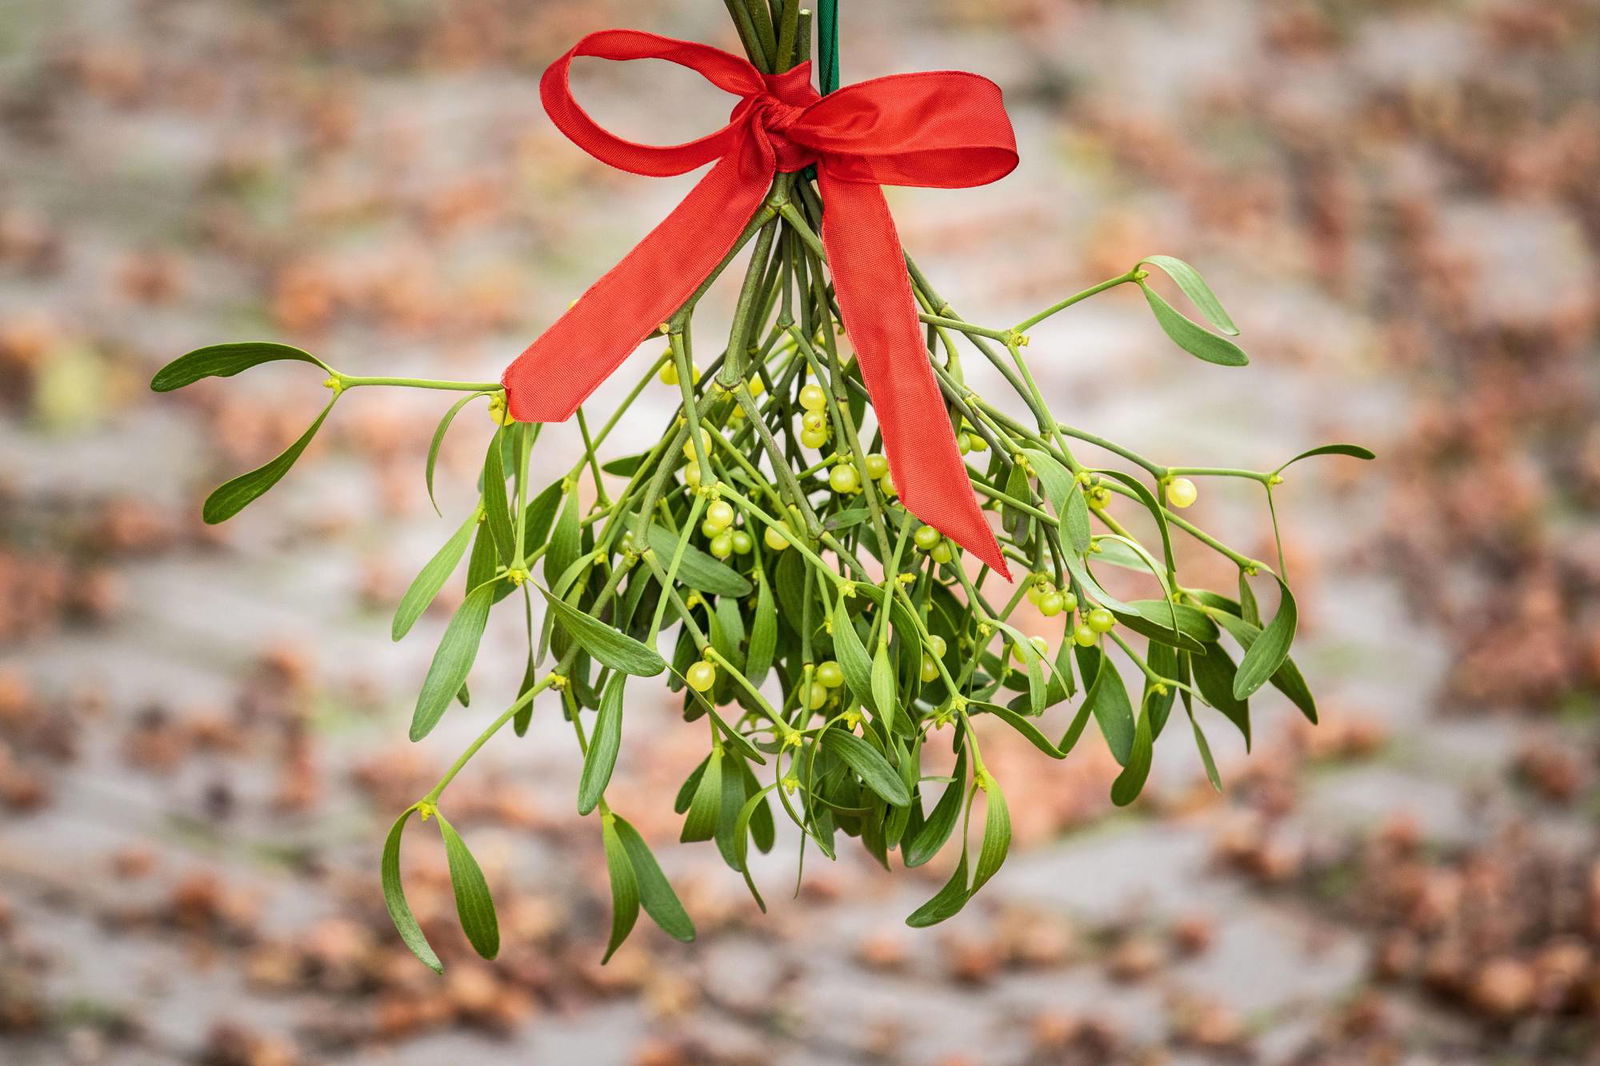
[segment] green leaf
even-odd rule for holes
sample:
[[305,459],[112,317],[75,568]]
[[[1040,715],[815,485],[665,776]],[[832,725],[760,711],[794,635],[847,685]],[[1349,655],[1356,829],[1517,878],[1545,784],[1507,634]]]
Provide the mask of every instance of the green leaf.
[[975,712],[990,713],[1003,720],[1038,750],[1054,759],[1063,759],[1067,755],[1045,737],[1030,719],[1005,706],[987,702],[974,702],[969,705]]
[[[679,582],[707,594],[723,596],[744,597],[753,590],[750,582],[731,568],[690,542],[685,547],[676,577]],[[648,535],[650,547],[663,562],[671,559],[678,550],[681,534],[675,534],[661,526],[651,525]]]
[[497,566],[496,551],[492,535],[489,531],[485,521],[477,519],[477,530],[469,556],[465,584],[468,592],[495,577]]
[[[1149,708],[1152,743],[1161,735],[1177,695],[1176,686],[1168,684],[1164,694],[1156,692],[1156,682],[1147,678],[1141,704]],[[1148,647],[1147,665],[1158,675],[1169,680],[1176,681],[1179,670],[1179,652],[1171,646],[1157,642]]]
[[613,827],[626,853],[635,876],[641,902],[645,911],[661,929],[677,940],[685,942],[693,941],[696,935],[693,923],[643,838],[631,824],[619,816],[613,815]]
[[906,919],[906,925],[916,928],[928,927],[939,923],[953,916],[963,908],[969,897],[968,886],[968,864],[967,853],[964,846],[959,863],[950,878],[940,890]]
[[971,886],[968,890],[969,897],[977,892],[999,869],[1008,854],[1012,833],[1007,803],[998,782],[992,777],[985,777],[984,781],[986,801],[985,827]]
[[748,848],[752,835],[752,822],[757,818],[757,811],[768,811],[766,824],[770,827],[770,812],[765,804],[766,792],[775,786],[759,789],[748,797],[738,813],[733,829],[735,867],[741,874],[754,901],[762,912],[766,912],[765,902],[754,880],[748,861]]
[[1220,644],[1213,643],[1206,646],[1205,654],[1191,656],[1196,685],[1205,701],[1233,722],[1243,735],[1248,751],[1251,744],[1251,726],[1247,701],[1238,698],[1233,694],[1237,669],[1232,659]]
[[863,705],[878,712],[873,693],[874,665],[845,607],[846,600],[841,596],[836,602],[833,618],[832,629],[835,656],[840,665],[850,690]]
[[1060,512],[1062,528],[1067,534],[1069,545],[1075,555],[1080,556],[1089,550],[1092,540],[1092,534],[1088,504],[1083,492],[1075,487],[1064,499],[1065,507]]
[[[1026,534],[1031,516],[1026,512],[1009,505],[1002,505],[1003,527],[1015,540],[1024,541],[1028,539]],[[1027,473],[1020,464],[1013,464],[1007,478],[1004,492],[1011,498],[1027,502],[1032,494],[1032,488]]]
[[1261,631],[1260,637],[1245,650],[1233,682],[1233,695],[1238,699],[1245,700],[1276,674],[1287,658],[1297,628],[1297,610],[1295,600],[1287,584],[1279,578],[1280,602],[1278,610],[1272,621]]
[[491,579],[471,591],[451,619],[436,651],[418,697],[410,730],[410,740],[419,741],[435,727],[452,700],[465,683],[476,656],[489,613],[498,579]]
[[870,515],[870,510],[864,507],[842,509],[826,518],[822,523],[824,530],[835,532],[855,526],[866,520]]
[[580,815],[587,815],[597,806],[611,778],[620,746],[623,711],[623,691],[626,675],[619,673],[612,675],[603,692],[597,716],[585,755],[579,783],[577,804]]
[[756,572],[757,600],[746,656],[745,674],[753,685],[760,686],[771,666],[776,648],[778,633],[776,611],[773,594],[764,572],[758,568]]
[[430,443],[425,466],[425,483],[430,503],[434,506],[436,513],[441,514],[435,497],[434,484],[434,475],[438,455],[448,431],[456,416],[466,404],[488,394],[480,392],[470,394],[463,397],[450,407],[438,423]]
[[414,812],[414,808],[405,811],[394,823],[385,842],[380,867],[382,889],[387,909],[397,931],[408,948],[425,964],[438,973],[442,973],[443,967],[436,953],[430,946],[405,898],[399,864],[400,846],[406,823]]
[[910,793],[901,777],[878,750],[862,738],[839,729],[828,729],[822,735],[822,746],[840,759],[856,773],[867,787],[892,806],[905,806],[911,802]]
[[718,746],[713,751],[699,778],[687,812],[680,836],[682,842],[701,841],[713,838],[721,812],[724,751]]
[[1145,700],[1139,713],[1129,756],[1122,772],[1113,782],[1111,790],[1112,802],[1118,806],[1127,806],[1140,794],[1147,779],[1153,760],[1153,731],[1149,703]]
[[[1287,657],[1271,678],[1271,683],[1293,703],[1311,723],[1317,724],[1318,714],[1313,694],[1293,659]],[[1260,633],[1259,627],[1226,613],[1221,613],[1216,616],[1227,631],[1248,651]]]
[[1369,461],[1375,459],[1375,453],[1362,446],[1346,443],[1334,443],[1310,449],[1295,456],[1278,467],[1276,472],[1280,472],[1296,462],[1308,458],[1325,455],[1339,455]]
[[870,684],[874,704],[886,728],[892,728],[897,709],[897,697],[895,672],[889,657],[887,644],[880,643],[872,661]]
[[1117,613],[1138,614],[1137,609],[1114,597],[1103,588],[1088,570],[1083,558],[1074,552],[1067,553],[1063,561],[1082,591],[1086,592],[1094,601]]
[[503,565],[510,566],[521,561],[512,560],[515,549],[515,527],[507,492],[502,443],[507,436],[506,429],[497,430],[487,449],[482,474],[482,500],[488,526],[497,547],[497,556]]
[[449,871],[460,924],[469,941],[480,956],[486,959],[494,959],[499,950],[499,933],[495,910],[486,881],[480,867],[462,839],[442,814],[434,812],[445,846]]
[[647,457],[649,453],[640,453],[633,455],[614,459],[602,465],[602,470],[606,473],[624,477],[631,477],[638,469]]
[[564,505],[549,537],[544,562],[544,574],[546,583],[556,588],[562,576],[576,561],[581,551],[581,532],[578,511],[577,491],[566,492]]
[[602,836],[612,893],[613,908],[611,933],[602,963],[604,965],[625,940],[636,922],[640,905],[640,889],[633,865],[612,819],[608,817],[602,820]]
[[614,629],[590,615],[567,603],[540,586],[541,592],[555,617],[574,640],[599,662],[611,669],[638,676],[653,676],[666,669],[666,663],[656,650],[633,638]]
[[473,513],[423,567],[400,600],[391,627],[391,639],[398,642],[405,636],[426,608],[433,602],[444,583],[459,564],[477,526],[477,516]]
[[1132,601],[1129,605],[1137,610],[1137,615],[1114,611],[1120,622],[1135,632],[1154,640],[1195,652],[1201,652],[1205,644],[1216,641],[1218,634],[1216,626],[1204,613],[1189,605],[1151,599]]
[[333,408],[335,400],[330,400],[304,434],[279,455],[259,468],[238,476],[221,485],[210,494],[203,505],[203,520],[209,524],[217,524],[227,520],[274,486],[291,468],[314,437]]
[[525,534],[524,549],[531,550],[544,545],[549,537],[562,501],[562,483],[558,481],[549,485],[529,502],[524,512]]
[[204,347],[190,352],[170,362],[154,375],[150,387],[155,392],[169,392],[186,386],[206,377],[228,377],[265,362],[292,360],[314,364],[331,373],[331,368],[317,358],[302,350],[286,345],[268,342],[237,342]]
[[1223,787],[1211,748],[1199,723],[1190,709],[1188,714],[1197,748],[1201,756],[1208,780],[1214,789],[1220,793]]
[[1178,312],[1163,298],[1147,285],[1141,282],[1140,286],[1160,326],[1170,339],[1180,347],[1201,360],[1224,366],[1242,366],[1248,363],[1248,356],[1235,344],[1202,328]]
[[[1135,727],[1131,704],[1122,679],[1114,663],[1101,649],[1092,647],[1079,650],[1080,665],[1085,676],[1094,676],[1085,698],[1086,707],[1090,709],[1116,761],[1125,767],[1130,757]],[[1064,743],[1060,746],[1065,750],[1069,747]]]
[[1237,335],[1239,331],[1210,288],[1197,271],[1184,261],[1166,255],[1157,255],[1144,258],[1140,263],[1156,266],[1174,280],[1216,330],[1229,336]]
[[[1097,469],[1095,473],[1118,482],[1129,489],[1155,521],[1162,544],[1163,556],[1170,569],[1173,559],[1173,551],[1167,513],[1154,494],[1141,480],[1125,472],[1112,469]],[[1168,584],[1164,573],[1157,572],[1156,577],[1164,587]],[[1148,559],[1141,562],[1148,567]],[[1102,540],[1103,548],[1109,543]]]
[[1024,449],[1023,453],[1036,474],[1044,495],[1063,522],[1070,546],[1080,554],[1088,549],[1090,542],[1090,532],[1088,508],[1077,480],[1061,463],[1044,451],[1036,449]]
[[929,861],[940,851],[951,834],[960,815],[966,791],[968,754],[964,745],[959,752],[951,780],[920,829],[903,850],[904,862],[908,868],[919,866]]

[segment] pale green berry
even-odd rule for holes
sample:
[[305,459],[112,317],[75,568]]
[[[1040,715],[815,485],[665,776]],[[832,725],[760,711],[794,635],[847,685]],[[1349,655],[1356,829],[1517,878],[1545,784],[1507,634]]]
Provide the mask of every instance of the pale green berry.
[[1197,501],[1198,490],[1194,482],[1187,478],[1179,477],[1167,482],[1165,493],[1167,501],[1173,506],[1180,509],[1187,508]]
[[704,693],[712,688],[716,680],[716,668],[713,663],[702,660],[694,663],[688,669],[685,676],[689,686],[698,692]]

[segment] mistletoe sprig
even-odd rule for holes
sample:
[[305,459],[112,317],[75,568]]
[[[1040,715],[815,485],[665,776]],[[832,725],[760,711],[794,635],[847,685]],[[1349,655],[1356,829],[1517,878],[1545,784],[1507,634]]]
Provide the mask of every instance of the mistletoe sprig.
[[[682,841],[711,841],[764,909],[749,858],[774,846],[779,813],[799,828],[801,844],[832,858],[850,836],[879,864],[924,865],[949,846],[960,855],[948,882],[906,920],[923,927],[954,916],[1006,860],[1012,834],[1004,790],[983,759],[976,722],[994,718],[1053,760],[1067,757],[1092,724],[1120,768],[1110,798],[1125,806],[1144,788],[1156,743],[1179,704],[1208,779],[1222,787],[1198,707],[1214,708],[1250,742],[1250,699],[1270,684],[1315,722],[1315,698],[1289,654],[1298,616],[1279,553],[1275,566],[1234,549],[1179,513],[1196,500],[1195,478],[1244,478],[1272,494],[1294,461],[1325,454],[1372,458],[1355,444],[1316,447],[1269,471],[1166,465],[1054,417],[1024,355],[1033,326],[1099,293],[1128,284],[1141,289],[1161,329],[1181,349],[1212,365],[1244,366],[1233,322],[1199,274],[1182,260],[1155,255],[1004,330],[969,322],[907,261],[933,367],[975,491],[997,518],[1001,551],[1027,574],[1013,585],[978,564],[899,504],[858,363],[842,330],[819,229],[823,209],[811,180],[784,173],[732,252],[662,329],[665,345],[615,412],[596,430],[578,410],[585,455],[557,477],[536,474],[542,425],[511,421],[501,384],[345,375],[304,350],[273,343],[222,344],[186,354],[155,375],[157,392],[283,359],[314,364],[325,374],[331,399],[303,436],[273,461],[216,489],[203,507],[207,522],[225,521],[284,477],[346,391],[378,385],[464,392],[440,419],[424,475],[431,499],[438,449],[462,409],[483,400],[497,427],[485,453],[477,502],[400,599],[392,635],[401,640],[466,559],[465,597],[443,632],[415,704],[409,735],[422,741],[447,713],[468,714],[468,681],[490,613],[505,601],[526,620],[527,664],[516,696],[391,828],[381,862],[383,893],[401,937],[428,966],[442,967],[407,904],[399,872],[402,836],[413,815],[439,824],[463,930],[478,953],[493,958],[500,942],[494,907],[481,869],[443,812],[450,785],[493,737],[525,733],[542,693],[570,723],[582,767],[576,807],[597,818],[614,897],[608,959],[644,911],[670,936],[692,940],[695,928],[643,838],[606,797],[622,743],[630,680],[665,675],[688,728],[704,729],[707,753],[676,794]],[[751,251],[729,331],[702,370],[696,359],[695,309],[712,283],[746,247]],[[656,443],[642,453],[605,460],[605,442],[636,401],[659,382],[680,400]],[[1223,592],[1186,583],[1173,546],[1188,537],[1235,565],[1238,587]],[[1029,417],[1017,420],[967,385],[962,358],[986,360],[1023,402]],[[1142,574],[1148,596],[1119,600],[1101,582],[1107,566]],[[1025,599],[1061,628],[1057,640],[1024,636],[1016,616]],[[1205,326],[1181,313],[1151,286],[1152,271],[1166,275],[1199,311]],[[953,771],[928,772],[923,750],[935,744],[954,752]],[[1045,733],[1042,716],[1060,704],[1072,709],[1064,733]],[[1270,618],[1257,605],[1256,586],[1276,587]],[[784,31],[785,48],[802,47],[806,34]]]

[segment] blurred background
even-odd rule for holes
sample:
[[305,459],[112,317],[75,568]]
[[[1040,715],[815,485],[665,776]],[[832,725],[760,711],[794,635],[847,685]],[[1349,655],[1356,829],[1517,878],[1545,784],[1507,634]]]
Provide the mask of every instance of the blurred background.
[[[1596,691],[1600,678],[1600,348],[1600,7],[1591,0],[1126,0],[845,0],[843,80],[939,66],[976,70],[1003,84],[1023,149],[1020,170],[986,189],[891,193],[904,240],[966,316],[1000,326],[1160,251],[1199,266],[1240,323],[1253,366],[1233,371],[1191,361],[1162,338],[1139,297],[1116,291],[1049,321],[1028,352],[1061,417],[1171,463],[1265,467],[1330,439],[1366,443],[1380,458],[1298,464],[1278,500],[1302,613],[1300,662],[1324,708],[1314,731],[1274,694],[1258,698],[1255,751],[1213,728],[1227,791],[1212,794],[1184,731],[1164,734],[1150,788],[1127,812],[1110,807],[1111,759],[1091,743],[1060,764],[997,738],[984,748],[1010,796],[1019,842],[1002,874],[954,921],[925,932],[901,924],[945,870],[884,873],[856,854],[808,864],[796,898],[792,846],[756,867],[772,911],[762,917],[713,848],[678,846],[669,800],[704,740],[636,685],[613,801],[658,848],[702,934],[686,947],[645,926],[601,969],[609,905],[597,823],[575,815],[576,754],[544,705],[528,738],[499,737],[450,793],[452,815],[489,871],[506,941],[498,963],[476,962],[456,928],[441,849],[413,824],[405,862],[411,901],[448,965],[438,979],[400,946],[383,911],[376,870],[383,832],[514,689],[522,667],[515,628],[492,628],[472,686],[479,699],[418,746],[404,726],[454,590],[401,646],[388,641],[388,615],[412,575],[467,509],[489,421],[464,417],[444,452],[440,520],[428,507],[420,470],[441,397],[352,393],[284,484],[223,528],[200,524],[204,493],[296,438],[324,399],[316,372],[289,363],[157,398],[145,389],[152,370],[189,348],[264,337],[306,346],[347,372],[489,379],[689,187],[611,172],[560,138],[538,108],[537,74],[584,31],[622,25],[737,47],[721,4],[650,0],[6,0],[0,15],[0,1053],[5,1066],[505,1063],[688,1064],[1567,1064],[1600,1062],[1600,927]],[[579,93],[613,129],[652,140],[683,139],[722,123],[728,102],[685,71],[590,64]],[[1253,485],[1205,481],[1196,515],[1250,553],[1270,552],[1270,526]],[[660,388],[614,452],[654,439],[672,397]],[[554,472],[577,454],[572,427],[558,427],[541,459]]]

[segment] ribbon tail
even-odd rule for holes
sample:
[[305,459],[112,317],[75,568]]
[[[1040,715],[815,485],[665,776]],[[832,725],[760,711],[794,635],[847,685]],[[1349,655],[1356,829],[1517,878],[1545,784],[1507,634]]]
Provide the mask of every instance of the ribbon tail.
[[822,235],[845,328],[857,353],[866,387],[877,415],[893,480],[906,509],[1010,580],[1010,575],[998,543],[978,506],[923,339],[901,245],[881,189],[877,185],[830,178],[825,164],[818,171],[825,212]]
[[563,422],[650,335],[677,312],[735,245],[769,190],[774,164],[755,137],[745,137],[737,149],[722,157],[666,218],[590,288],[507,368],[502,378],[510,417],[523,422]]

